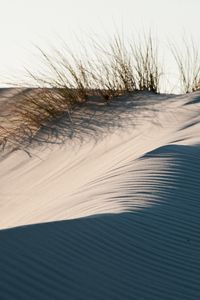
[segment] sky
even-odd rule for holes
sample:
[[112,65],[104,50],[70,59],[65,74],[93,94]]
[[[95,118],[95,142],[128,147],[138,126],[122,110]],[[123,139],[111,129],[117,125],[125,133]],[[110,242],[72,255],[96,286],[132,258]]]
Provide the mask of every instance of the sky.
[[151,29],[155,34],[163,50],[167,57],[168,64],[173,64],[168,52],[168,40],[179,41],[184,34],[191,34],[196,41],[200,42],[200,21],[199,17],[200,7],[200,0],[104,0],[0,0],[1,15],[0,20],[0,86],[9,78],[21,78],[25,66],[33,71],[40,68],[40,60],[37,58],[35,45],[46,49],[51,45],[55,46],[58,41],[58,35],[70,45],[77,47],[74,41],[75,37],[80,39],[95,36],[103,36],[110,35],[117,30],[122,31],[124,35]]

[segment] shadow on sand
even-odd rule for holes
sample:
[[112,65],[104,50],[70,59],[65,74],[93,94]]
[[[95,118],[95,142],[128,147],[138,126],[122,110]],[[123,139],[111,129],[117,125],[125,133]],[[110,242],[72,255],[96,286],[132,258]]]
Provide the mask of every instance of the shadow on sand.
[[158,157],[173,157],[170,173],[166,171],[166,175],[162,177],[154,196],[159,200],[152,206],[128,213],[100,215],[79,219],[41,224],[27,226],[4,230],[0,231],[0,300],[19,299],[39,299],[43,300],[56,299],[132,299],[193,300],[200,299],[200,210],[199,191],[200,181],[199,170],[200,164],[198,147],[176,146],[172,145],[157,150],[148,154],[148,156]]

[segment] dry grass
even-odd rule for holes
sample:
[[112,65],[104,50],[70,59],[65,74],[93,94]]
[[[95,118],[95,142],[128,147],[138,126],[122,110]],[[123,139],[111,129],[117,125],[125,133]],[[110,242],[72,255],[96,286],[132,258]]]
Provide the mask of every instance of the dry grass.
[[192,38],[188,39],[184,39],[182,47],[180,48],[174,44],[171,45],[171,47],[172,53],[174,57],[178,67],[181,87],[182,92],[184,93],[188,93],[200,90],[200,51],[197,45]]
[[149,91],[157,93],[159,92],[159,87],[161,74],[162,74],[159,62],[158,61],[158,49],[156,44],[153,40],[151,34],[148,36],[144,36],[142,42],[141,40],[138,44],[134,43],[131,47],[134,58],[135,64],[134,66],[136,75],[135,80],[136,84],[136,88],[140,91]]
[[93,43],[95,55],[93,59],[87,56],[79,58],[70,51],[67,46],[61,50],[55,49],[53,58],[38,47],[38,49],[46,67],[44,73],[37,76],[30,71],[27,71],[30,78],[36,83],[37,89],[21,95],[19,101],[16,101],[14,112],[14,120],[12,117],[12,126],[2,127],[0,143],[4,149],[6,143],[19,145],[23,139],[29,142],[31,142],[35,135],[42,127],[47,126],[48,122],[57,117],[64,112],[68,113],[69,119],[73,125],[71,118],[71,113],[75,106],[85,103],[90,96],[98,96],[107,103],[113,98],[123,94],[138,91],[149,91],[157,93],[159,90],[159,81],[161,73],[158,61],[157,47],[155,46],[151,35],[138,42],[131,45],[125,45],[123,38],[117,35],[105,47],[97,42]]

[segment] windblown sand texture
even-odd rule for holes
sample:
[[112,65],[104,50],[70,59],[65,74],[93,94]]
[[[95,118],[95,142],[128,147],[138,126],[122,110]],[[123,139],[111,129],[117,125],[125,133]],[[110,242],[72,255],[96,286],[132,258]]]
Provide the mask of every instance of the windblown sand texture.
[[[165,95],[155,95],[148,93],[140,93],[115,99],[106,107],[94,101],[75,111],[72,116],[74,121],[73,138],[69,138],[70,133],[64,129],[65,118],[55,125],[55,135],[62,135],[61,139],[54,136],[51,141],[42,142],[43,132],[28,150],[30,155],[19,149],[1,156],[0,165],[0,300],[59,299],[96,299],[129,299],[196,300],[200,299],[200,92],[181,96]],[[9,90],[0,96],[5,104],[5,94],[11,95]]]

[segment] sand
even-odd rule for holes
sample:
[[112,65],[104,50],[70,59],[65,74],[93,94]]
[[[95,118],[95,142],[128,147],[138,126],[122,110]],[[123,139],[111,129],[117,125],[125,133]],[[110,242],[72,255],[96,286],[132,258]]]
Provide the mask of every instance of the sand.
[[35,142],[28,150],[30,155],[23,151],[17,150],[1,158],[0,165],[0,299],[166,299],[200,299],[200,261],[199,257],[200,249],[200,175],[200,92],[180,96],[166,95],[155,95],[146,93],[127,96],[112,102],[107,108],[101,107],[96,111],[97,106],[94,101],[86,105],[84,119],[78,110],[74,112],[74,138],[70,139],[64,131],[62,144],[54,137],[50,143]]

